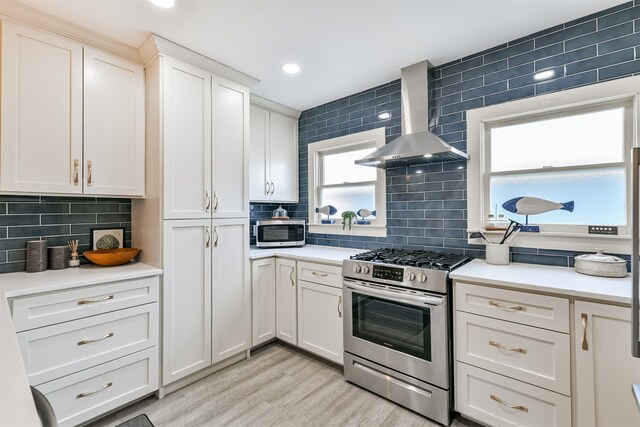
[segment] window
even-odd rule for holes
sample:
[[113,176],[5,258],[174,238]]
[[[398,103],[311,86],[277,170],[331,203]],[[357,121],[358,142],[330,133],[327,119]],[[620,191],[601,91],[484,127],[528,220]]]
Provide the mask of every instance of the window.
[[[468,231],[483,229],[484,221],[490,213],[497,213],[524,223],[526,216],[511,212],[502,207],[503,203],[518,197],[530,196],[561,204],[573,201],[574,211],[560,209],[529,216],[529,224],[540,225],[540,233],[521,233],[516,245],[555,249],[590,250],[602,246],[608,251],[628,252],[628,243],[621,240],[628,239],[630,218],[629,157],[634,138],[635,117],[634,112],[640,79],[633,77],[473,110],[467,111],[468,149],[471,158],[468,174]],[[588,234],[588,225],[618,226],[619,236],[596,236]]]
[[[385,128],[373,130],[313,143],[308,145],[309,165],[309,224],[311,232],[333,234],[349,234],[375,236],[386,236],[386,194],[384,170],[355,164],[355,161],[366,156],[385,143]],[[354,224],[351,229],[342,230],[342,212],[349,210],[357,212],[364,209],[377,213],[364,218],[369,224]],[[335,220],[334,224],[322,224],[322,220],[327,218],[326,214],[317,213],[315,209],[327,205],[335,206],[337,212],[329,218]]]

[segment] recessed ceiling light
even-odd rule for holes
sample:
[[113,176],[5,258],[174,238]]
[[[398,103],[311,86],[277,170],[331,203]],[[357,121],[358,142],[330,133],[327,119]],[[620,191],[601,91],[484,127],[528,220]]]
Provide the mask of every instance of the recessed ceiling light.
[[300,66],[294,63],[287,63],[282,66],[282,70],[287,73],[290,74],[295,74],[299,72],[300,70]]
[[533,78],[538,81],[547,79],[551,78],[555,75],[555,71],[553,70],[545,70],[547,71],[542,71],[535,74],[534,74]]
[[383,112],[378,115],[378,118],[382,120],[389,119],[391,117],[391,113],[389,112]]
[[150,0],[151,2],[152,3],[157,6],[163,8],[172,8],[175,4],[175,0]]
[[433,154],[425,154],[424,156],[425,158],[429,158],[433,157]]

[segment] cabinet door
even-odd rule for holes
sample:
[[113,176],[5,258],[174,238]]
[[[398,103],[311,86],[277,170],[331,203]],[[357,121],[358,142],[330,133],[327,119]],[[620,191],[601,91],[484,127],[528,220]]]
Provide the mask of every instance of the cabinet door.
[[210,218],[212,202],[211,183],[211,74],[205,71],[166,56],[164,63],[164,219]]
[[269,159],[268,145],[269,141],[269,111],[255,106],[250,106],[250,169],[249,173],[250,179],[250,201],[257,202],[271,201],[269,194],[271,189],[269,181],[269,173],[268,169]]
[[88,194],[139,197],[144,196],[145,157],[144,110],[144,70],[142,66],[110,54],[89,48],[84,48],[84,166],[85,170],[84,193]]
[[162,362],[163,386],[168,384],[211,365],[211,266],[212,240],[210,220],[164,221],[163,300],[163,358]]
[[302,348],[340,364],[343,364],[343,324],[342,289],[327,286],[304,281],[298,281],[298,345]]
[[225,359],[249,348],[251,343],[250,296],[248,219],[243,219],[213,220],[213,234],[212,238],[213,254],[213,294],[212,298],[213,316],[213,359],[214,363]]
[[298,137],[297,119],[272,111],[270,113],[270,179],[272,187],[271,192],[273,200],[280,202],[298,202],[298,154],[297,135]]
[[252,261],[251,277],[252,287],[252,346],[258,345],[275,338],[276,332],[276,302],[275,298],[276,292],[275,286],[276,280],[276,263],[275,258],[268,258],[259,260]]
[[631,334],[631,312],[629,307],[623,307],[576,301],[574,313],[574,333],[576,362],[577,426],[640,426],[640,414],[631,390],[632,383],[640,383],[640,359],[632,357],[629,338]]
[[297,302],[296,271],[296,261],[281,259],[276,259],[276,318],[277,338],[294,345],[298,344],[297,325]]
[[229,218],[248,217],[249,197],[249,90],[243,86],[215,76],[212,79],[212,107],[213,121],[212,125],[213,157],[213,194],[212,209],[214,218]]
[[72,40],[2,21],[2,87],[0,165],[0,191],[73,194],[82,192],[82,46]]

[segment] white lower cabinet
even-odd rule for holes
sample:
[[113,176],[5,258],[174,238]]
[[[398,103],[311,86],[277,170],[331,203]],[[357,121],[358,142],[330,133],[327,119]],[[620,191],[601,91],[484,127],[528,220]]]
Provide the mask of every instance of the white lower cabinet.
[[18,331],[17,336],[30,384],[42,392],[50,402],[61,427],[83,424],[96,417],[158,390],[159,384],[159,320],[158,315],[159,277],[155,276],[126,280],[114,276],[114,280],[100,284],[22,297],[10,300],[15,316],[13,320]]
[[251,325],[250,301],[251,295],[249,271],[248,244],[248,219],[244,218],[230,219],[213,220],[212,241],[213,250],[212,263],[212,362],[216,363],[250,348],[251,341],[250,331]]
[[303,348],[337,363],[343,364],[343,326],[342,289],[334,287],[303,281],[298,281],[298,345]]
[[463,363],[457,361],[456,368],[457,381],[456,394],[456,408],[464,415],[487,425],[497,426],[566,427],[571,426],[571,398],[566,396],[537,387]]
[[575,376],[577,427],[604,426],[628,427],[640,425],[640,413],[632,394],[631,387],[633,383],[640,383],[640,359],[632,357],[629,344],[631,333],[631,312],[629,307],[622,307],[596,303],[576,301],[574,313]]
[[164,222],[163,320],[163,374],[162,383],[166,385],[211,365],[211,324],[211,235],[210,220],[175,220]]
[[251,280],[252,286],[252,346],[256,346],[275,338],[276,334],[276,258],[259,259],[252,262]]
[[298,330],[297,319],[298,306],[296,280],[296,261],[283,259],[276,259],[276,334],[277,338],[294,345],[298,345]]
[[60,427],[75,426],[127,403],[153,392],[158,389],[158,358],[157,349],[147,349],[95,367],[42,384],[36,387],[40,391],[46,396],[53,408]]

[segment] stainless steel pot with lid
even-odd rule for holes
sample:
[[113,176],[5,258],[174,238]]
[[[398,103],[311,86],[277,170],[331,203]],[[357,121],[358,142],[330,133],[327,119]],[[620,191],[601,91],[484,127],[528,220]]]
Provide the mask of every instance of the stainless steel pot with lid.
[[584,254],[575,257],[575,271],[582,274],[604,277],[627,277],[627,265],[626,261],[616,256],[604,254],[602,249],[596,249],[597,253],[593,254]]

